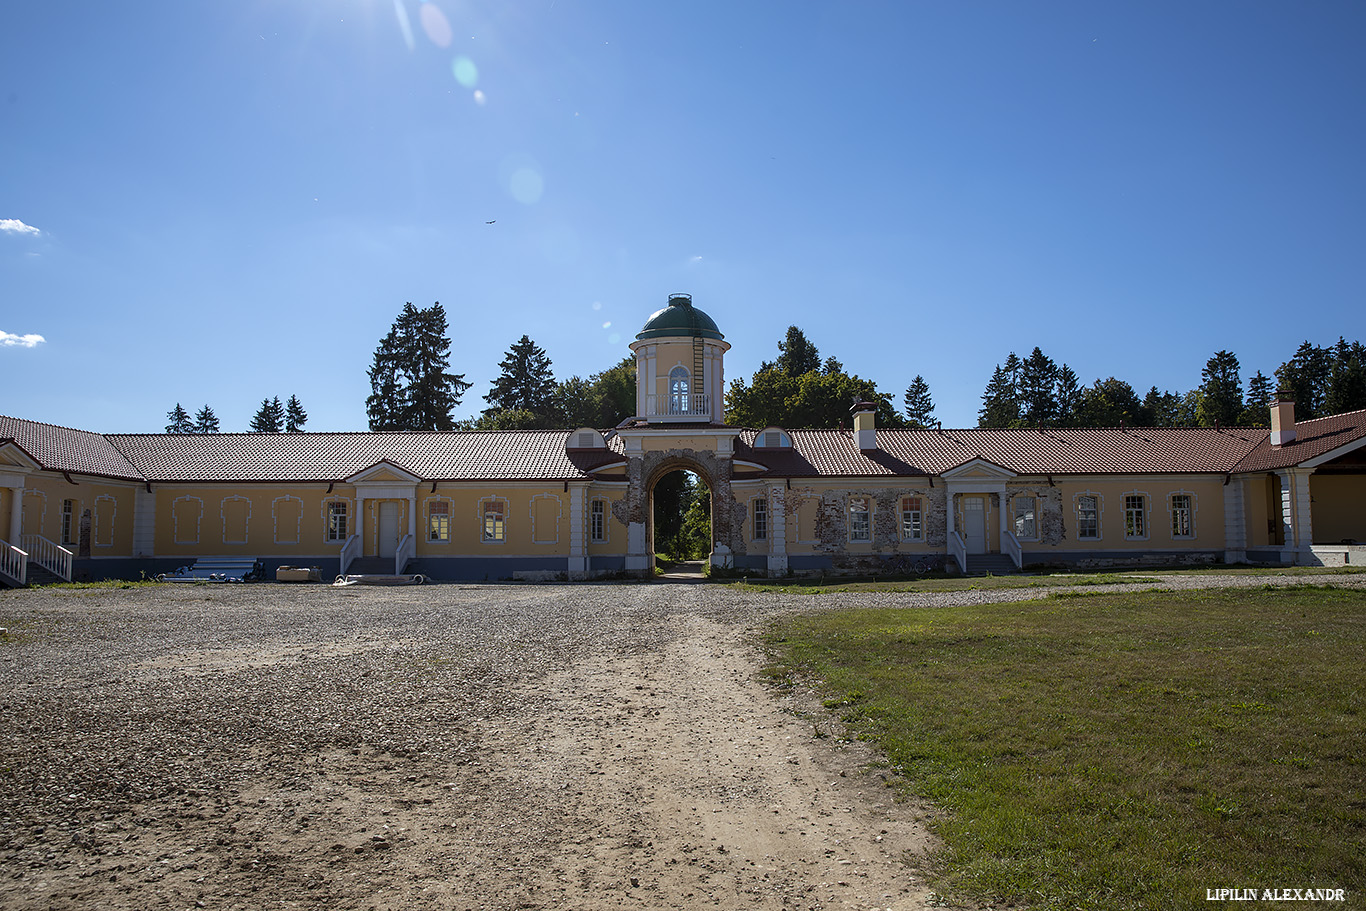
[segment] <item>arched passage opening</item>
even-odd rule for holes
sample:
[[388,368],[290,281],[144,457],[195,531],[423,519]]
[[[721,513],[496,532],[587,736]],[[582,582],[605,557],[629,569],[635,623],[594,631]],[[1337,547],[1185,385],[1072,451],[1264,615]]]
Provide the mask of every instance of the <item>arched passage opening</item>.
[[713,548],[713,522],[711,486],[705,476],[694,465],[674,464],[660,468],[653,477],[649,489],[647,538],[651,567],[666,564],[697,563],[706,564]]

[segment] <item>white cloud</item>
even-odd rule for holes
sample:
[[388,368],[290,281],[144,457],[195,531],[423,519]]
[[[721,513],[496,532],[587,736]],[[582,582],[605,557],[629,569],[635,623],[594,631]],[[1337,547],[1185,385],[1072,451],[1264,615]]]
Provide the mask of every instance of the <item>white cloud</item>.
[[35,334],[18,335],[0,331],[0,346],[9,347],[21,347],[32,348],[39,344],[46,341],[43,336]]
[[42,233],[38,228],[26,224],[18,219],[0,219],[0,230],[8,233],[38,235]]

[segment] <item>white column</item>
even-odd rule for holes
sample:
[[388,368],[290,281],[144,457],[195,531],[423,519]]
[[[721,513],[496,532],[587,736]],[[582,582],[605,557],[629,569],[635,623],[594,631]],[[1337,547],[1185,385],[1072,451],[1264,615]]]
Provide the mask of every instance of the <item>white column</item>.
[[417,505],[416,490],[408,498],[408,534],[414,537],[414,544],[416,543],[417,521]]
[[22,533],[22,520],[23,486],[10,488],[12,496],[9,537],[10,544],[18,547]]
[[155,556],[155,532],[156,494],[139,485],[134,491],[133,554],[140,557]]
[[768,504],[768,518],[769,554],[767,560],[768,575],[771,577],[785,575],[788,569],[788,558],[786,552],[786,533],[785,485],[774,484],[770,487],[767,494]]
[[951,486],[946,489],[946,540],[951,540],[955,532],[954,492]]
[[1284,537],[1282,561],[1299,564],[1310,562],[1312,538],[1311,507],[1309,487],[1309,476],[1313,470],[1293,468],[1277,472],[1281,485],[1281,515]]
[[570,488],[570,514],[569,518],[570,540],[570,553],[568,558],[567,569],[569,580],[580,579],[587,577],[586,532],[586,512],[585,508],[586,490],[582,485],[574,484]]
[[365,549],[363,537],[364,513],[364,505],[365,501],[364,496],[357,492],[356,497],[356,514],[353,528],[351,530],[352,534],[362,535],[361,542],[360,552],[357,556],[365,556]]
[[1005,485],[1003,483],[998,491],[999,513],[999,523],[1000,527],[998,539],[998,551],[1003,554],[1006,553],[1006,535],[1009,530],[1007,518],[1008,508],[1007,510],[1008,499]]

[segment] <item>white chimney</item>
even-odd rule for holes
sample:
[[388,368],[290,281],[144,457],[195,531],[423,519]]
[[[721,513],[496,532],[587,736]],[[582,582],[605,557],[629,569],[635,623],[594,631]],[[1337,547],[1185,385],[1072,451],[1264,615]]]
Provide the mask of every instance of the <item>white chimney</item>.
[[1292,442],[1296,439],[1294,401],[1288,392],[1278,390],[1275,401],[1271,404],[1270,416],[1271,424],[1271,442],[1273,446],[1278,446]]
[[877,450],[875,422],[876,403],[866,401],[857,403],[852,408],[855,432],[859,449],[862,451]]

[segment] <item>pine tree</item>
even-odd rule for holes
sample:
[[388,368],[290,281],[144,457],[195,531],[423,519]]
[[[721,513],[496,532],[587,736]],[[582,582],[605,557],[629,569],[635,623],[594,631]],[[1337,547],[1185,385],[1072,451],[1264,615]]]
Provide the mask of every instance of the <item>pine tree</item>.
[[168,423],[165,428],[165,433],[194,433],[194,426],[189,415],[178,401],[173,410],[167,413]]
[[450,430],[456,426],[451,414],[470,385],[462,375],[449,373],[450,342],[446,314],[439,301],[429,308],[417,309],[409,301],[378,346],[368,375],[373,393],[365,401],[370,430]]
[[254,416],[249,426],[249,430],[254,433],[282,433],[284,422],[284,409],[277,395],[274,399],[263,399],[261,406]]
[[1297,419],[1310,419],[1327,414],[1326,403],[1332,368],[1332,359],[1328,349],[1319,348],[1306,340],[1299,347],[1294,356],[1275,370],[1279,390],[1286,390],[1295,401]]
[[787,329],[785,339],[778,344],[780,352],[775,368],[792,377],[798,377],[810,372],[818,372],[823,368],[817,347],[807,339],[801,329],[794,325]]
[[1201,399],[1197,415],[1200,423],[1205,426],[1235,426],[1244,410],[1239,361],[1231,351],[1220,350],[1211,357],[1202,371]]
[[921,375],[916,375],[905,393],[904,404],[907,420],[907,426],[914,428],[925,428],[931,426],[934,422],[933,414],[934,406],[928,385]]
[[1249,381],[1244,410],[1240,422],[1243,426],[1258,427],[1269,426],[1270,406],[1274,396],[1271,380],[1258,370]]
[[1077,414],[1081,401],[1081,390],[1078,377],[1072,369],[1064,363],[1060,367],[1058,373],[1056,402],[1057,406],[1056,422],[1058,426],[1074,426],[1077,420]]
[[[1012,377],[1012,372],[1005,366],[997,365],[982,397],[983,405],[979,412],[978,428],[1009,428],[1017,425],[1019,418],[1019,398],[1016,384]],[[1018,370],[1018,359],[1012,352],[1007,362],[1008,366],[1013,358],[1016,373]]]
[[532,341],[526,334],[508,350],[500,366],[502,373],[491,383],[491,390],[485,399],[491,406],[484,414],[499,411],[525,411],[530,413],[546,426],[554,423],[554,396],[556,384],[551,367],[552,363],[546,352]]
[[290,433],[302,432],[304,426],[308,420],[308,416],[297,396],[291,395],[286,405],[285,432]]
[[203,408],[196,413],[195,417],[195,421],[192,432],[202,434],[215,433],[219,433],[219,421],[212,409],[206,403]]
[[1157,427],[1172,427],[1181,425],[1182,396],[1169,392],[1160,392],[1156,386],[1152,386],[1142,402],[1141,421],[1142,425]]
[[1028,357],[1020,364],[1019,395],[1022,408],[1021,419],[1026,426],[1050,426],[1055,422],[1058,409],[1056,394],[1059,372],[1055,362],[1049,358],[1036,346]]
[[1327,414],[1337,414],[1366,408],[1366,347],[1359,342],[1347,343],[1341,336],[1333,351],[1333,360],[1324,407]]

